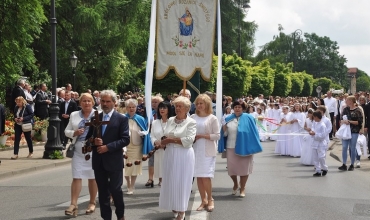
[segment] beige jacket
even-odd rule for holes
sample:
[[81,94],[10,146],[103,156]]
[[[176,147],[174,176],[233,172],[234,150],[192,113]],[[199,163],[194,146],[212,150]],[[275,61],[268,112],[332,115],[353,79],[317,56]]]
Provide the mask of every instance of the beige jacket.
[[[212,157],[216,156],[217,152],[217,149],[218,141],[220,138],[220,124],[216,116],[212,115],[210,115],[210,116],[205,123],[206,123],[205,128],[206,131],[205,134],[209,134],[210,136],[210,140],[206,139],[205,142],[206,143],[205,150],[206,157]],[[193,118],[194,116],[195,115],[190,116]]]

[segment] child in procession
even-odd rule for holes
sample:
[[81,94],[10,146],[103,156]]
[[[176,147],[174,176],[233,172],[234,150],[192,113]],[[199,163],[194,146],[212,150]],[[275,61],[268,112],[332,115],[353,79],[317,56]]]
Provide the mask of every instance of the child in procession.
[[312,176],[317,177],[326,176],[326,175],[328,171],[328,167],[326,164],[326,139],[327,133],[324,131],[326,131],[326,127],[323,121],[322,120],[323,117],[321,111],[316,110],[313,114],[314,123],[313,123],[311,131],[309,133],[313,138],[314,139],[312,144],[313,152],[313,157],[315,168],[315,174]]

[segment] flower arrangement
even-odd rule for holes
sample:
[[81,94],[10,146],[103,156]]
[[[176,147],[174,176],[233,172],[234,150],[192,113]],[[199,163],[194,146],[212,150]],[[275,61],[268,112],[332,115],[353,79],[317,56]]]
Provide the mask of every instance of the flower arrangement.
[[4,134],[3,132],[0,136],[10,136],[15,133],[14,130],[14,122],[6,120],[5,123],[5,129]]
[[35,117],[34,118],[35,120],[33,128],[34,130],[42,132],[42,131],[46,131],[49,125],[49,123],[48,118],[43,120],[39,119],[41,118]]

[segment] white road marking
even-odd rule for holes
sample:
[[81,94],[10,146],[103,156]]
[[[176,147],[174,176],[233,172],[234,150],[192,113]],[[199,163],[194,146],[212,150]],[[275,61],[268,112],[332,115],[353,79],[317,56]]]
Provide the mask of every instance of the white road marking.
[[193,207],[192,205],[191,212],[189,218],[191,220],[207,220],[208,212],[204,210],[205,211],[196,211],[196,210],[201,204],[201,199],[198,189],[195,193],[194,198]]

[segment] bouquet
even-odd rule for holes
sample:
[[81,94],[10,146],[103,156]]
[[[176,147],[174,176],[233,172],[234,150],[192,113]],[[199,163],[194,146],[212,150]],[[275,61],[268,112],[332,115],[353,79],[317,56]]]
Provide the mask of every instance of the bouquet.
[[42,132],[42,131],[46,131],[49,125],[49,123],[48,118],[43,120],[42,120],[37,117],[35,117],[34,130]]
[[0,136],[10,136],[15,133],[14,130],[14,122],[6,120],[5,123],[5,129],[4,134],[3,132]]

